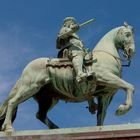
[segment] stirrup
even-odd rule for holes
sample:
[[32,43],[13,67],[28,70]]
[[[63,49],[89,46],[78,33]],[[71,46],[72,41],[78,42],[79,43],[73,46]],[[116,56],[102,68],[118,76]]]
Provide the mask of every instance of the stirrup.
[[76,76],[76,81],[79,83],[85,81],[87,77],[87,74],[86,73],[82,73],[82,74]]
[[87,80],[91,81],[92,80],[94,79],[94,73],[92,72],[88,73],[87,74]]

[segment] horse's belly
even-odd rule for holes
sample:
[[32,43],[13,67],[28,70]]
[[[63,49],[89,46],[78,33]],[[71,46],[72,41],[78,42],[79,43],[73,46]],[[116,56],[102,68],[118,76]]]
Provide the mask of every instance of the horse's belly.
[[[69,67],[65,68],[61,67],[63,68],[50,68],[50,74],[51,82],[53,85],[53,86],[58,92],[68,98],[67,99],[67,100],[73,102],[80,102],[88,99],[91,98],[91,91],[92,91],[94,86],[93,85],[93,84],[87,82],[77,83],[75,77],[75,73],[74,73],[72,68]],[[66,98],[65,99],[66,101]]]

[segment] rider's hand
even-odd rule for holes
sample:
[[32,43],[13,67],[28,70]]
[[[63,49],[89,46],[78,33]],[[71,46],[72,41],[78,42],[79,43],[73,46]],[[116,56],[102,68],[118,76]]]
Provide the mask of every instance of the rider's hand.
[[77,25],[74,25],[70,28],[75,32],[77,32],[80,28],[80,26],[76,24]]

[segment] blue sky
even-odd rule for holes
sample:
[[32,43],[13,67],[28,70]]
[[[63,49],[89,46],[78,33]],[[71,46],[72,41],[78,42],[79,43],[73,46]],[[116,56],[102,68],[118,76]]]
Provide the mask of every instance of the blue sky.
[[[83,28],[79,31],[79,35],[85,44],[88,48],[92,49],[103,35],[111,29],[122,25],[124,21],[126,21],[135,28],[135,32],[136,54],[133,60],[130,68],[123,68],[123,79],[135,85],[135,89],[133,109],[127,114],[125,116],[119,117],[114,116],[115,111],[119,105],[125,101],[125,94],[123,91],[119,91],[115,96],[108,110],[105,122],[106,125],[129,123],[140,123],[140,113],[139,109],[140,95],[140,81],[139,73],[140,71],[140,65],[139,61],[140,57],[140,46],[139,48],[140,40],[140,24],[139,15],[140,11],[139,4],[140,6],[140,1],[136,0],[135,1],[121,0],[114,1],[112,0],[100,1],[102,0],[73,0],[69,1],[65,0],[11,0],[1,0],[0,3],[0,103],[2,103],[19,77],[23,69],[28,63],[34,59],[41,57],[56,57],[57,51],[55,47],[55,42],[57,34],[60,28],[64,18],[67,16],[74,16],[77,20],[80,23],[91,18],[96,18],[95,22]],[[63,128],[70,127],[74,127],[89,126],[96,125],[96,116],[90,114],[86,108],[87,104],[86,102],[77,104],[61,102],[61,100],[58,105],[49,113],[49,117],[58,125]],[[14,126],[16,130],[34,129],[49,129],[34,117],[37,111],[37,105],[33,99],[29,99],[29,100],[19,105],[19,108],[16,121],[14,122]]]

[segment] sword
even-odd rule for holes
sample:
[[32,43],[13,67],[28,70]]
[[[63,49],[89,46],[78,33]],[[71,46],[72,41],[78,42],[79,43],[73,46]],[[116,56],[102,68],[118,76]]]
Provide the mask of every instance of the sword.
[[79,27],[85,26],[85,25],[90,23],[96,20],[95,19],[94,17],[93,19],[91,19],[79,25]]
[[[94,17],[93,19],[91,19],[87,21],[82,23],[83,24],[78,25],[78,26],[77,30],[79,27],[79,29],[84,26],[96,20],[95,19]],[[63,34],[57,36],[60,37],[65,36],[67,34],[73,33],[73,30],[68,31],[67,33],[63,33]]]

